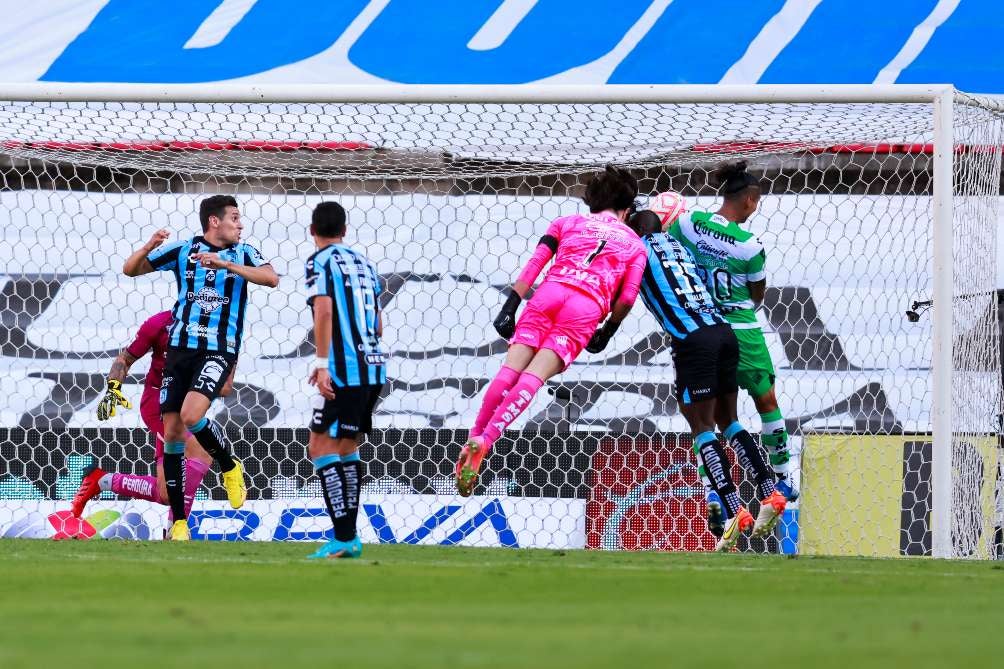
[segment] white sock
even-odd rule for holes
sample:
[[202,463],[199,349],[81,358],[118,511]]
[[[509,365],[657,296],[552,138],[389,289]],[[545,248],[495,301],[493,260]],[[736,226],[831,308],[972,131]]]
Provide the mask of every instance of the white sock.
[[102,491],[111,491],[112,487],[113,475],[112,473],[107,473],[99,479],[99,486]]

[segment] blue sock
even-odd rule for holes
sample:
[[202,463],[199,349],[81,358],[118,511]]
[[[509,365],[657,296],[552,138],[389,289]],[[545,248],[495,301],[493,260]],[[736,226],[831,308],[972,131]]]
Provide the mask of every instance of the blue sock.
[[327,466],[341,461],[341,457],[336,454],[327,454],[329,455],[320,456],[311,460],[316,472]]

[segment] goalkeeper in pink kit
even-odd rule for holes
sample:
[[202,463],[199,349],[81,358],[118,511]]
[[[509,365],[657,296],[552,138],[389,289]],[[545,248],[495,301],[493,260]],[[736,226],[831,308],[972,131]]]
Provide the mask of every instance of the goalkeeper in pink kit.
[[[121,350],[113,363],[108,377],[106,394],[99,403],[97,414],[101,422],[115,415],[117,406],[130,409],[132,405],[121,391],[122,383],[132,364],[147,354],[151,354],[150,366],[144,381],[144,389],[140,403],[140,412],[143,422],[154,437],[156,448],[156,477],[103,471],[94,465],[87,470],[72,503],[73,516],[80,517],[87,502],[103,492],[110,491],[117,494],[167,505],[168,501],[163,466],[164,431],[160,409],[160,396],[168,343],[168,329],[172,321],[172,311],[163,311],[149,318],[142,324],[133,342]],[[185,484],[184,497],[186,513],[191,509],[197,490],[210,468],[212,459],[190,434],[186,438]],[[232,386],[233,376],[232,372],[221,392],[221,396],[228,395]]]
[[[591,351],[601,342],[605,345],[630,310],[637,297],[646,264],[646,251],[637,234],[625,224],[637,194],[637,180],[625,170],[609,166],[588,183],[583,199],[590,213],[561,217],[552,222],[514,286],[493,325],[501,337],[508,339],[510,344],[504,364],[487,389],[483,403],[454,470],[459,495],[470,496],[476,484],[483,459],[504,430],[518,418],[547,380],[567,368],[587,345]],[[516,310],[551,257],[554,262],[517,322]],[[596,327],[609,313],[610,317],[601,329]]]

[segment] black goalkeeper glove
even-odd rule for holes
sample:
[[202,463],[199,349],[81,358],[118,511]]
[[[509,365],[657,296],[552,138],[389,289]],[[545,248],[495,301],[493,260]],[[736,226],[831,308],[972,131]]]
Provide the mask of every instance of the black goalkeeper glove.
[[122,383],[119,381],[109,379],[107,383],[107,390],[105,395],[98,404],[97,413],[98,419],[102,421],[116,415],[116,407],[121,406],[125,409],[131,409],[131,404],[121,391]]
[[591,353],[598,353],[604,350],[612,337],[616,332],[619,327],[620,323],[608,319],[604,325],[597,329],[586,346],[586,350]]
[[516,312],[521,300],[520,296],[514,291],[511,291],[499,314],[493,322],[493,326],[500,337],[507,340],[511,339],[514,335],[516,320]]

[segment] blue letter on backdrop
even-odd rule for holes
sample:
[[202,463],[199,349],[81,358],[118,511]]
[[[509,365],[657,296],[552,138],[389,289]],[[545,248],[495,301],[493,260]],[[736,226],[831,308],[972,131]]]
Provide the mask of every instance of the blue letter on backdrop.
[[43,75],[42,80],[72,82],[192,83],[230,79],[258,73],[308,58],[328,48],[340,35],[366,4],[368,0],[300,0],[294,3],[283,0],[258,0],[218,45],[189,49],[182,48],[222,0],[186,0],[179,2],[164,2],[160,0],[111,0],[98,14],[88,28],[71,43]]
[[742,57],[747,48],[763,27],[784,5],[784,0],[715,0],[674,0],[642,39],[612,74],[608,84],[718,83],[731,66]]
[[610,51],[650,5],[650,0],[544,0],[535,5],[499,47],[484,51],[470,49],[466,45],[501,5],[501,0],[392,0],[349,51],[349,58],[358,67],[376,76],[396,82],[444,84],[465,83],[501,84],[524,83],[553,75],[598,59]]

